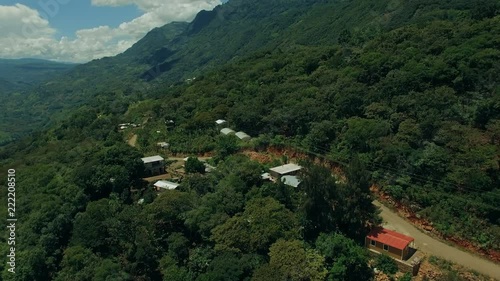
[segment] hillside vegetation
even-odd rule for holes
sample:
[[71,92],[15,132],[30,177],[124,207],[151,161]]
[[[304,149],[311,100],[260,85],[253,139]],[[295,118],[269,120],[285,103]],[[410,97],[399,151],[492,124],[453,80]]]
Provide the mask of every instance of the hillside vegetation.
[[[365,233],[379,221],[368,186],[375,182],[394,198],[433,223],[436,229],[447,235],[464,238],[486,250],[500,250],[500,172],[500,99],[498,81],[500,74],[500,18],[496,1],[471,2],[467,1],[286,1],[253,1],[233,0],[211,12],[202,11],[191,24],[166,25],[173,33],[155,30],[126,53],[79,66],[64,79],[56,79],[29,94],[29,100],[12,99],[9,104],[30,105],[31,117],[38,111],[60,112],[45,129],[0,147],[0,177],[5,178],[7,169],[17,170],[17,227],[17,280],[371,280],[368,254],[362,246]],[[169,153],[194,154],[212,152],[217,171],[209,174],[188,173],[177,190],[164,192],[158,196],[142,179],[144,167],[139,157],[158,154],[157,141],[169,142]],[[281,164],[287,157],[263,165],[237,153],[240,148],[260,150],[270,146],[297,147],[311,154],[321,154],[341,164],[346,179],[334,178],[329,170],[308,162],[300,175],[304,183],[296,189],[262,180],[260,174],[272,164]],[[253,141],[239,144],[235,138],[221,136],[213,121],[223,117],[231,128],[251,134]],[[119,133],[117,124],[127,122],[141,123],[143,127]],[[129,147],[124,140],[129,132],[138,134],[137,148]],[[8,253],[5,229],[1,231],[0,252]],[[5,264],[1,264],[2,280],[13,280]],[[154,75],[144,76],[150,69],[161,70]],[[2,188],[2,200],[6,201],[6,188]],[[7,217],[7,210],[1,208],[0,216]]]

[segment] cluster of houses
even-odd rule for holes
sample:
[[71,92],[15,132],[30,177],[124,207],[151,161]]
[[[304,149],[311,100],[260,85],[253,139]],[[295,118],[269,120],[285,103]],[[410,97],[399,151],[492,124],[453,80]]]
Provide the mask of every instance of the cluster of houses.
[[[414,255],[415,251],[413,238],[385,228],[379,227],[375,227],[365,238],[365,245],[373,254],[386,254],[390,256],[397,262],[399,269],[405,272],[409,272],[416,276],[421,261],[418,255]],[[297,175],[303,167],[294,163],[290,163],[270,168],[268,172],[262,174],[261,177],[264,180],[269,180],[273,182],[281,182],[289,186],[296,188],[300,186],[301,180]],[[146,174],[150,176],[159,175],[165,173],[165,161],[163,157],[157,155],[149,157],[142,158],[146,168]],[[179,187],[178,183],[165,180],[160,180],[154,183],[154,187],[156,191],[173,190]],[[206,172],[210,172],[217,169],[205,162]],[[186,162],[190,157],[182,159]]]
[[[241,140],[246,141],[250,140],[251,138],[249,135],[242,131],[238,131],[238,132],[230,128],[226,127],[220,130],[220,133],[224,135],[233,135],[237,137]],[[220,119],[215,121],[215,123],[219,126],[221,126],[227,123],[227,121],[222,119]]]
[[140,126],[140,124],[130,123],[121,123],[123,124],[118,124],[119,131],[120,130],[124,130],[130,128],[130,127],[135,128]]

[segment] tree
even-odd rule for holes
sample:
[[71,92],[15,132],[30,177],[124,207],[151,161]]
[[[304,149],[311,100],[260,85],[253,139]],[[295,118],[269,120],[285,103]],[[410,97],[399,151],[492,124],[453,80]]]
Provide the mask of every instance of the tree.
[[160,241],[166,241],[166,238],[171,234],[175,232],[182,232],[186,231],[184,224],[184,219],[185,213],[193,209],[193,198],[191,194],[186,193],[175,190],[172,191],[161,193],[154,202],[146,206],[143,210],[143,214],[141,215],[148,223],[154,227],[154,237]]
[[294,238],[298,236],[298,223],[293,213],[287,209],[281,204],[274,199],[267,197],[263,198],[254,199],[248,202],[243,213],[236,215],[228,220],[223,224],[218,226],[213,229],[211,238],[216,244],[216,249],[247,253],[265,253],[270,245],[280,238]]
[[237,143],[237,139],[235,136],[227,135],[222,135],[217,138],[216,143],[216,155],[215,159],[218,160],[222,160],[231,155],[237,152],[239,148]]
[[366,280],[370,280],[372,276],[372,271],[368,265],[369,257],[366,249],[356,244],[353,240],[346,237],[341,234],[337,233],[326,234],[322,233],[315,242],[316,248],[325,258],[326,265],[329,270],[329,280],[344,280],[349,281]]
[[112,207],[111,201],[108,199],[101,199],[101,200],[89,203],[85,212],[77,214],[75,218],[73,234],[71,243],[74,245],[80,245],[86,248],[92,249],[94,251],[100,253],[107,253],[110,251],[108,242],[109,236],[108,227],[112,219],[114,221],[116,212]]
[[377,215],[377,209],[373,203],[372,194],[370,190],[369,175],[364,166],[357,156],[354,156],[346,170],[347,183],[340,185],[339,192],[340,201],[337,210],[342,215],[338,216],[339,229],[349,237],[362,241],[368,229],[368,225],[378,223],[380,219]]
[[240,258],[234,253],[223,252],[216,256],[210,263],[207,269],[206,273],[199,275],[196,281],[215,281],[238,280],[242,280],[244,272],[244,266],[241,262]]
[[205,172],[205,167],[204,163],[199,160],[195,157],[188,157],[188,158],[185,164],[185,169],[186,173],[190,174],[191,173],[197,173],[204,174]]
[[299,281],[306,280],[317,281],[324,280],[327,274],[327,271],[324,266],[324,257],[314,250],[304,248],[303,242],[296,240],[286,240],[280,239],[270,247],[269,252],[270,259],[269,266],[265,266],[254,275],[254,280],[260,275],[269,274],[272,268],[275,272],[271,275],[282,275],[278,280],[284,280]]
[[302,200],[301,209],[303,217],[304,237],[308,240],[314,241],[320,232],[330,232],[337,229],[338,221],[336,217],[339,215],[336,210],[337,204],[335,203],[339,200],[337,186],[333,177],[328,169],[318,165],[308,164],[300,176],[302,179],[301,187],[304,191],[304,195]]
[[95,274],[91,281],[119,281],[132,280],[128,274],[122,270],[121,265],[110,259],[104,259],[97,264],[95,270]]
[[385,254],[381,254],[377,256],[377,257],[374,264],[375,267],[380,270],[387,274],[394,274],[398,271],[398,267],[395,261],[389,256]]
[[73,246],[75,247],[70,247],[65,250],[63,258],[61,262],[61,269],[56,276],[55,281],[73,280],[90,281],[94,275],[95,267],[99,261],[98,257],[89,249],[81,246]]

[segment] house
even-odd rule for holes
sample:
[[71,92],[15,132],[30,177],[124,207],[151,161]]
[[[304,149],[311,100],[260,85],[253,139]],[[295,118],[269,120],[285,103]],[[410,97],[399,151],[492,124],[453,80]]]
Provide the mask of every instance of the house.
[[205,173],[210,173],[216,170],[216,167],[213,166],[205,162],[203,163],[205,167]]
[[227,121],[222,119],[218,119],[220,120],[216,120],[215,122],[217,125],[221,125],[227,123]]
[[225,135],[235,134],[235,131],[229,128],[222,128],[220,132]]
[[165,149],[169,147],[169,143],[165,142],[158,142],[157,145],[159,147]]
[[145,172],[147,176],[152,176],[159,175],[165,173],[165,162],[164,158],[158,155],[154,156],[142,158],[141,159],[145,166]]
[[155,182],[154,186],[157,191],[164,190],[172,190],[176,189],[179,185],[179,184],[173,182],[162,180]]
[[296,175],[302,168],[302,167],[298,165],[293,163],[289,163],[281,166],[275,167],[270,169],[270,175],[276,179],[278,179],[282,177],[282,176],[289,175]]
[[297,188],[300,184],[301,182],[297,176],[287,175],[283,176],[282,176],[280,180],[286,185]]
[[245,140],[249,140],[252,138],[249,135],[241,131],[234,134],[240,139],[243,140],[247,141]]
[[263,173],[262,175],[261,173],[261,178],[264,180],[271,180],[271,175],[268,173]]
[[408,259],[411,253],[410,248],[413,244],[414,238],[380,227],[376,227],[366,236],[365,240],[365,244],[367,248],[373,251],[380,253],[384,253],[396,259],[400,260],[404,260]]

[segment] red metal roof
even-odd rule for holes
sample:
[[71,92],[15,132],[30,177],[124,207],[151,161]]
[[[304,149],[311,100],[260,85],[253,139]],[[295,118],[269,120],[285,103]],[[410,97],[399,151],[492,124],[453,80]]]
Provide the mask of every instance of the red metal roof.
[[397,249],[402,250],[410,243],[414,241],[414,238],[383,228],[379,227],[373,229],[367,236],[367,238],[384,244]]

